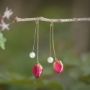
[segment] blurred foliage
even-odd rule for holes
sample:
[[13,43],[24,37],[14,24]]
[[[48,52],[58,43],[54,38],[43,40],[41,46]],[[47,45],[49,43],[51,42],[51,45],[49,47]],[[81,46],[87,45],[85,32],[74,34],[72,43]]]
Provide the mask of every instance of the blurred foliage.
[[[89,90],[90,88],[90,73],[89,71],[90,67],[90,63],[89,58],[90,60],[89,54],[85,59],[85,60],[80,59],[76,58],[75,57],[73,61],[72,57],[71,59],[72,55],[67,55],[69,56],[66,55],[64,59],[63,57],[64,68],[64,72],[60,75],[58,75],[53,72],[53,69],[49,69],[52,68],[52,65],[48,65],[48,62],[46,67],[46,65],[44,65],[44,73],[41,78],[37,79],[34,78],[33,75],[29,74],[28,76],[24,74],[20,74],[20,72],[17,73],[17,72],[4,71],[0,72],[0,83],[5,85],[9,85],[8,88],[12,88],[8,90],[21,90],[19,89],[23,90],[27,90],[31,89],[36,90],[34,89],[41,90],[51,90],[49,89],[54,90]],[[26,71],[26,66],[22,66]],[[21,66],[17,66],[19,70],[20,67]],[[23,63],[27,61],[22,62],[21,60],[21,63]],[[42,66],[45,62],[43,64],[43,60],[42,62]],[[75,63],[73,62],[74,60],[75,62]],[[30,64],[29,64],[30,66],[32,65]],[[32,71],[30,70],[29,70],[30,72]],[[67,62],[68,59],[68,64]],[[30,63],[32,62],[31,60]],[[87,64],[88,66],[85,65]],[[74,58],[74,55],[73,56]]]
[[[63,38],[67,36],[64,36],[66,32],[64,26],[59,26],[61,27],[55,25],[56,31],[55,34],[55,43],[56,49],[60,49],[61,50],[57,50],[57,56],[62,59],[62,60],[64,64],[64,71],[62,74],[58,75],[54,73],[52,65],[47,63],[48,51],[48,34],[42,34],[44,33],[48,33],[48,24],[44,24],[47,26],[42,25],[45,23],[41,23],[40,26],[40,55],[39,53],[40,58],[40,62],[43,66],[44,68],[44,72],[41,78],[36,80],[32,74],[32,68],[36,61],[35,59],[31,60],[28,55],[29,53],[32,49],[33,39],[33,35],[35,26],[34,23],[29,23],[31,24],[26,23],[22,23],[20,24],[16,24],[11,27],[13,27],[11,31],[7,33],[7,32],[4,33],[8,40],[6,47],[7,47],[5,51],[1,51],[0,60],[0,80],[1,86],[3,83],[3,87],[5,87],[9,89],[10,90],[50,90],[89,90],[90,88],[90,56],[87,52],[87,54],[83,54],[80,58],[76,56],[73,52],[71,48],[73,45],[73,43],[71,39],[70,38],[70,32],[68,29],[67,39],[65,39]],[[64,48],[62,48],[62,44],[63,42]],[[46,31],[44,30],[42,30],[42,28],[45,29],[46,27]],[[61,38],[57,40],[58,37],[63,37]],[[69,28],[69,23],[67,27]],[[59,45],[58,47],[56,44],[56,43]],[[61,32],[59,34],[57,32]],[[60,27],[60,31],[58,29],[59,29]],[[58,36],[60,35],[61,33],[61,36]],[[65,46],[64,44],[66,44],[66,46]],[[69,47],[67,47],[68,44]],[[64,28],[63,30],[61,29]],[[47,47],[44,46],[46,46],[47,44]],[[69,45],[70,43],[70,47]]]

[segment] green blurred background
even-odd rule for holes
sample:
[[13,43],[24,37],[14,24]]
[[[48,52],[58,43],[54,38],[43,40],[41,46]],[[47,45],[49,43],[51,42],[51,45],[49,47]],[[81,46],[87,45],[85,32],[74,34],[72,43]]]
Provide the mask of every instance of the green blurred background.
[[[47,63],[47,59],[49,52],[49,23],[44,22],[40,22],[40,43],[39,45],[40,49],[39,56],[40,62],[43,66],[44,68],[44,72],[41,78],[36,80],[32,74],[32,68],[35,63],[36,63],[36,59],[34,60],[30,59],[29,57],[29,53],[32,49],[33,41],[33,37],[35,26],[35,22],[24,22],[22,23],[16,23],[10,26],[10,31],[6,31],[5,30],[4,35],[7,39],[6,45],[6,49],[4,50],[0,49],[0,90],[90,90],[90,22],[86,22],[66,23],[57,23],[54,25],[55,33],[55,47],[57,55],[58,58],[62,59],[62,60],[64,64],[64,71],[63,73],[58,75],[53,72],[53,65]],[[90,0],[0,0],[0,14],[1,16],[7,6],[13,10],[14,11],[14,15],[20,17],[34,17],[43,16],[49,18],[63,18],[84,17],[89,17],[90,15]]]

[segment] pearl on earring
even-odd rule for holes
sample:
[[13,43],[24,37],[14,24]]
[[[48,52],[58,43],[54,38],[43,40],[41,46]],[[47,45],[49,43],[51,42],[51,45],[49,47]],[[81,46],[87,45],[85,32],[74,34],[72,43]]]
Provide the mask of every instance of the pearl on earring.
[[30,58],[35,58],[36,55],[35,52],[30,52],[29,55]]
[[53,59],[54,61],[53,57],[48,57],[47,60],[48,63],[53,63]]

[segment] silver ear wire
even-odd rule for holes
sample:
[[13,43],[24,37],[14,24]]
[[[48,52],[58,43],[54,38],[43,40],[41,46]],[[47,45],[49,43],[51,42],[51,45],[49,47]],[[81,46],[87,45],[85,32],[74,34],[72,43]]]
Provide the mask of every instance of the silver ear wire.
[[[36,56],[37,62],[38,64],[39,62],[38,58],[39,54],[38,56],[39,50],[39,19],[37,18],[36,17],[35,22],[36,26],[35,27],[34,40],[32,52],[29,53],[29,57],[31,58],[35,58]],[[35,43],[36,45],[36,55],[35,52]]]
[[36,57],[35,50],[36,39],[37,31],[37,22],[35,20],[35,29],[33,38],[34,40],[32,50],[33,51],[29,53],[29,57],[31,58],[35,58]]
[[48,64],[49,63],[53,63],[54,58],[52,56],[52,51],[53,47],[52,42],[52,30],[53,24],[54,23],[50,22],[50,30],[49,34],[50,32],[49,37],[49,46],[50,50],[49,57],[47,59]]
[[36,45],[37,43],[36,47],[37,51],[36,49],[37,53],[36,51],[37,57],[37,63],[39,63],[39,59],[38,61],[39,55],[38,56],[39,52],[39,19],[37,17],[36,22],[36,32],[37,30],[36,37],[37,35],[36,39],[37,37],[37,41]]
[[51,36],[52,40],[52,45],[54,56],[55,59],[57,59],[56,56],[55,46],[54,37],[54,22],[52,20],[51,25],[51,32],[52,38]]

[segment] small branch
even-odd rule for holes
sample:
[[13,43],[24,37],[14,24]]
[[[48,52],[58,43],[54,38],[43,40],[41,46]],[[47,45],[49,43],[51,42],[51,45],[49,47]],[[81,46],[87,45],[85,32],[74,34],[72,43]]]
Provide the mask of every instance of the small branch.
[[51,19],[43,17],[30,18],[21,18],[17,17],[14,19],[18,22],[33,21],[37,21],[36,20],[47,22],[54,22],[58,23],[71,22],[79,22],[86,21],[90,21],[90,18],[76,18],[64,19]]

